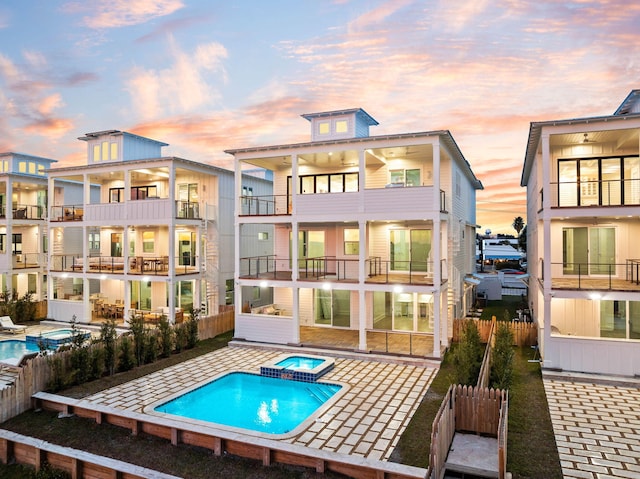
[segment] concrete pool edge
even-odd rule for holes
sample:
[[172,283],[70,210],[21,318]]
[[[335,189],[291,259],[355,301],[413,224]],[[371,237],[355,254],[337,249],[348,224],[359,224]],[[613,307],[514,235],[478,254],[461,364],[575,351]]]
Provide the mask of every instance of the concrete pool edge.
[[[38,392],[31,397],[45,409],[74,414],[76,407],[85,413],[78,416],[94,420],[99,423],[108,421],[102,419],[110,416],[123,418],[134,423],[140,422],[169,428],[178,431],[190,432],[214,436],[223,440],[236,441],[283,452],[308,457],[313,457],[321,461],[336,462],[347,465],[382,471],[386,473],[399,475],[399,477],[417,479],[426,477],[427,469],[409,465],[319,449],[314,449],[300,445],[281,442],[276,439],[264,438],[233,431],[228,431],[221,428],[205,427],[176,420],[117,408],[94,403],[83,399],[76,399],[43,392]],[[171,442],[175,445],[179,442],[178,438],[180,434],[176,433],[175,438],[172,432]],[[126,429],[124,424],[116,424]]]
[[[265,439],[281,440],[295,437],[314,423],[324,414],[341,398],[352,388],[349,384],[336,381],[321,381],[322,383],[339,386],[341,387],[334,395],[311,414],[295,428],[287,433],[277,434],[273,434],[211,422],[155,411],[155,408],[159,406],[207,385],[231,373],[235,372],[255,375],[260,376],[256,371],[248,370],[235,370],[221,373],[201,381],[192,386],[172,394],[143,407],[141,413],[153,416],[160,417],[173,421],[186,422],[201,427],[227,431]],[[292,379],[282,379],[288,381],[295,381]],[[303,381],[296,381],[303,383]]]

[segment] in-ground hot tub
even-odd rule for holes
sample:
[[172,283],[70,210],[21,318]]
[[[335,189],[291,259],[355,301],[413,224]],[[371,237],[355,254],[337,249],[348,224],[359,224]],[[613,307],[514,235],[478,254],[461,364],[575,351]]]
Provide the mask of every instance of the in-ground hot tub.
[[278,357],[260,367],[260,375],[267,377],[272,377],[307,382],[314,382],[334,367],[334,360],[333,358],[303,354],[286,354]]

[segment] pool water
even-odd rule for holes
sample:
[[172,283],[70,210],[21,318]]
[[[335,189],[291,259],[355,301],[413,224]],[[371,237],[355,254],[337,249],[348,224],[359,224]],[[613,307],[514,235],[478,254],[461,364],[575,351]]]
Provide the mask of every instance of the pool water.
[[269,434],[284,434],[293,430],[301,424],[335,394],[341,389],[340,385],[324,383],[308,383],[263,376],[242,372],[232,372],[170,401],[155,407],[154,411],[222,425],[246,429]]
[[6,341],[0,341],[0,362],[9,359],[20,359],[23,355],[39,351],[39,345],[20,340],[8,340]]
[[326,361],[321,358],[317,358],[301,356],[291,356],[275,364],[282,367],[289,369],[301,369],[312,370],[321,364]]
[[[48,347],[54,349],[59,346],[65,344],[70,343],[73,339],[74,330],[69,328],[65,329],[59,329],[47,331],[31,335],[26,335],[25,340],[26,338],[27,343],[32,343],[37,344],[42,343]],[[91,338],[91,334],[89,331],[77,329],[76,334],[80,335],[85,340]]]

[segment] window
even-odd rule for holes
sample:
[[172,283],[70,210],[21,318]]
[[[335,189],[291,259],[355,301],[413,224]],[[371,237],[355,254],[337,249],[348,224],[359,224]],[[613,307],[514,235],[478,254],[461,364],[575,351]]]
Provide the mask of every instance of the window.
[[40,176],[44,176],[45,174],[45,169],[44,165],[40,164],[38,164],[37,167],[37,174]]
[[21,173],[26,173],[27,171],[27,165],[25,161],[20,161],[18,165],[18,171]]
[[456,172],[455,177],[455,194],[457,198],[461,198],[461,176],[459,172]]
[[35,175],[36,173],[36,166],[35,162],[30,162],[32,161],[28,162],[28,173],[31,174]]
[[330,124],[328,121],[318,122],[318,131],[320,135],[326,135],[330,133]]
[[143,200],[147,198],[157,198],[157,186],[153,185],[148,185],[144,186],[139,186],[131,187],[131,200]]
[[[300,176],[300,192],[304,194],[327,193],[358,192],[358,173],[335,173],[328,175],[324,174],[320,175],[310,175]],[[289,195],[291,194],[290,187],[291,177],[288,177],[288,183]]]
[[100,161],[100,146],[99,144],[95,144],[93,147],[93,161],[96,162]]
[[335,129],[336,133],[344,133],[348,132],[348,121],[346,120],[337,120],[335,124]]
[[246,205],[250,204],[251,200],[250,197],[254,196],[253,195],[253,188],[251,187],[243,186],[242,188],[242,192],[243,204]]
[[259,232],[258,235],[258,240],[263,241],[269,240],[268,239],[268,232]]
[[113,160],[117,160],[118,156],[118,144],[114,142],[110,144],[110,159]]
[[420,169],[397,169],[389,171],[390,177],[390,183],[395,185],[416,186],[421,186]]
[[20,233],[16,234],[12,234],[12,250],[13,254],[22,254],[22,235],[23,234]]
[[110,188],[109,191],[110,196],[109,201],[111,203],[118,203],[123,202],[124,196],[124,188]]
[[354,229],[349,228],[344,230],[343,234],[344,238],[344,255],[359,255],[359,229],[352,228]]
[[8,161],[4,160],[6,161],[0,161],[0,172],[8,172],[9,170]]
[[155,232],[146,231],[142,233],[142,237],[143,253],[153,253],[155,250]]
[[88,237],[89,241],[89,242],[88,246],[90,251],[95,251],[99,252],[100,250],[100,233],[96,232],[92,233],[89,233]]
[[116,257],[123,257],[123,246],[122,241],[123,241],[121,233],[111,233],[111,256]]
[[108,159],[109,157],[109,143],[105,141],[106,142],[102,142],[101,147],[101,158],[103,161]]

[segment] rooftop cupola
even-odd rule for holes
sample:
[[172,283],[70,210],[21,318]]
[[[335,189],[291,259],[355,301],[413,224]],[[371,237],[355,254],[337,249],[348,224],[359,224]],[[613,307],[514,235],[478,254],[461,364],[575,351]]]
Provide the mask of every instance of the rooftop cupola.
[[366,137],[369,137],[369,127],[378,125],[378,122],[361,108],[341,110],[307,114],[301,116],[311,122],[311,137],[312,141],[319,141]]

